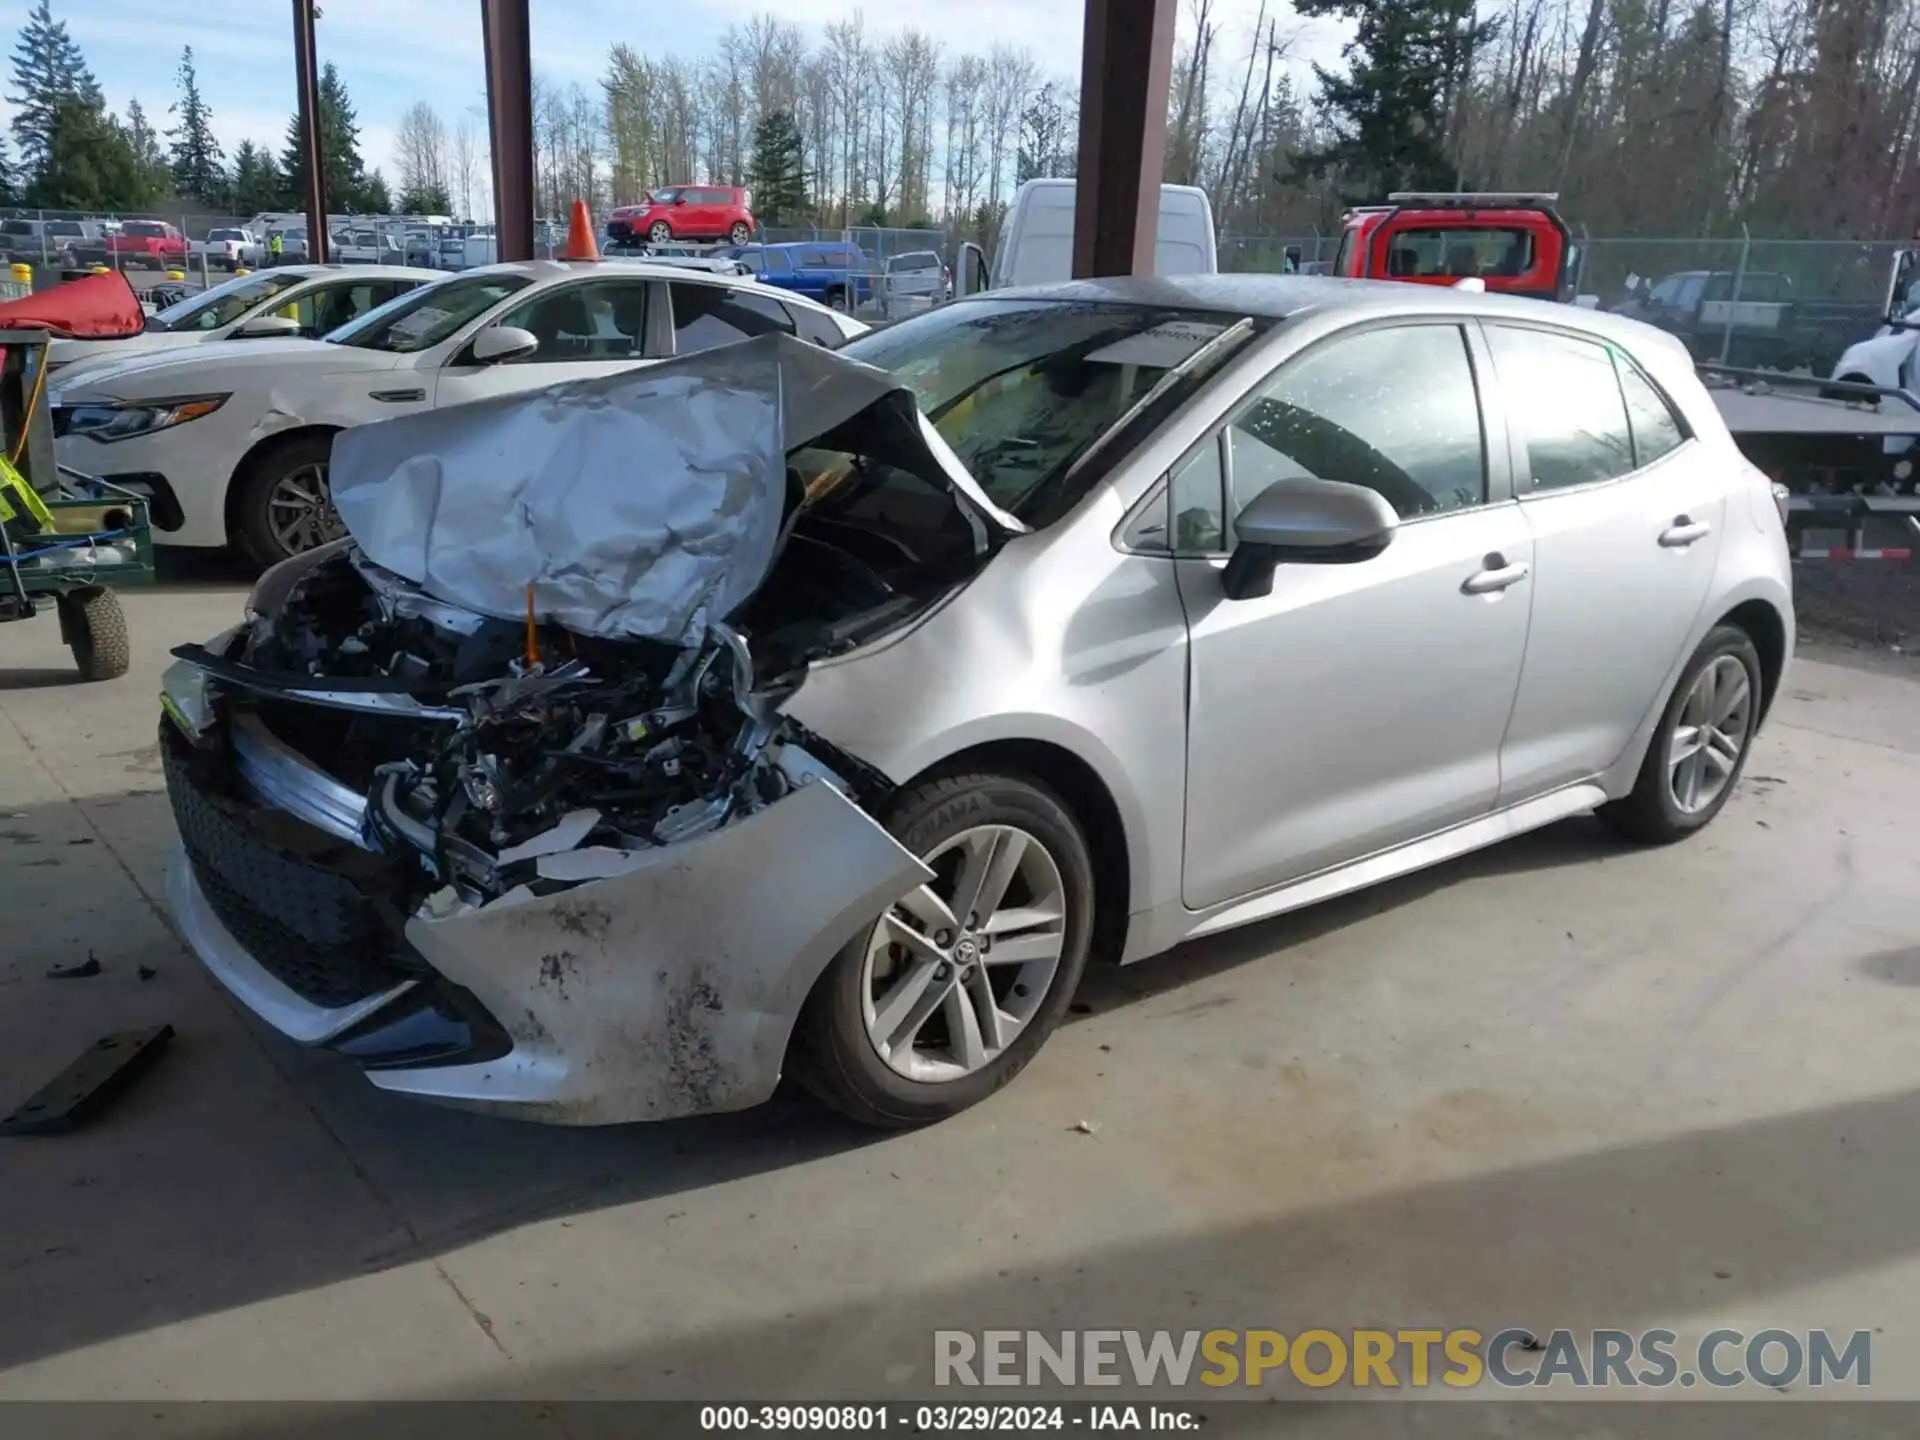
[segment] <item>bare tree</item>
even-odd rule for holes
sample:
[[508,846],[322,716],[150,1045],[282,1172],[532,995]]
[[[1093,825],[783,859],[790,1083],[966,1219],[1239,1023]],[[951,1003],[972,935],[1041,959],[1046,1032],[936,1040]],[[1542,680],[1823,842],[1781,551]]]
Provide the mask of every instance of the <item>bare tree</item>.
[[449,184],[446,129],[438,113],[426,101],[417,101],[403,112],[396,134],[396,156],[401,194],[422,198],[431,192],[447,195],[452,188]]
[[482,181],[485,168],[477,141],[475,126],[471,117],[463,114],[453,129],[449,151],[448,179],[451,198],[456,200],[461,218],[471,220],[475,215],[475,190]]
[[1001,202],[1003,181],[1010,180],[1016,156],[1019,122],[1038,80],[1038,65],[1029,50],[1002,45],[993,47],[986,64],[985,119],[987,148],[986,171],[987,202],[997,208]]

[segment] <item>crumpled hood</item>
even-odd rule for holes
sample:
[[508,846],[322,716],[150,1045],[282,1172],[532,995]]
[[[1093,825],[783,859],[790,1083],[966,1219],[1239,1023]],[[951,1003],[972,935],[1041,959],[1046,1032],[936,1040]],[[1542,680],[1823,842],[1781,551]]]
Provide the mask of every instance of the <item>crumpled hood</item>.
[[314,374],[392,370],[401,357],[388,353],[300,338],[209,341],[189,347],[134,355],[122,361],[74,372],[71,382],[63,372],[57,384],[65,400],[81,399],[77,391],[116,399],[133,400],[234,386],[271,374],[275,379],[295,373]]
[[884,372],[776,333],[632,371],[400,418],[347,431],[335,438],[329,482],[341,518],[369,559],[447,602],[495,618],[521,618],[531,606],[540,619],[586,634],[693,646],[758,589],[773,564],[789,499],[786,455],[802,445],[837,441],[944,484],[983,532],[1013,533],[1025,527],[993,505],[920,412],[912,391]]

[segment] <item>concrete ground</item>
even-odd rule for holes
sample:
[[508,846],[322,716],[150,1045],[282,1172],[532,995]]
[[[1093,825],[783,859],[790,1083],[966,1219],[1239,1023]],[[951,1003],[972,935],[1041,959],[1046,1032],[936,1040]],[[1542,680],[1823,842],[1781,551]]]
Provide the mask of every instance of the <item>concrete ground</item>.
[[[104,686],[74,684],[52,618],[0,629],[0,1107],[3,1111],[104,1032],[169,1021],[179,1036],[157,1066],[92,1125],[65,1138],[0,1140],[0,1398],[927,1397],[936,1328],[1528,1327],[1827,1328],[1874,1331],[1872,1394],[1920,1399],[1920,848],[1920,676],[1908,665],[1802,661],[1734,801],[1710,832],[1674,850],[1622,850],[1591,821],[1571,822],[1443,869],[1089,980],[1080,1013],[1008,1092],[955,1121],[918,1134],[872,1139],[786,1094],[756,1113],[648,1127],[562,1132],[470,1117],[381,1096],[342,1061],[296,1049],[247,1019],[181,949],[159,899],[172,828],[153,746],[155,684],[169,645],[210,635],[238,612],[240,584],[218,571],[132,599],[136,672]],[[93,954],[103,972],[90,980],[45,978]]]

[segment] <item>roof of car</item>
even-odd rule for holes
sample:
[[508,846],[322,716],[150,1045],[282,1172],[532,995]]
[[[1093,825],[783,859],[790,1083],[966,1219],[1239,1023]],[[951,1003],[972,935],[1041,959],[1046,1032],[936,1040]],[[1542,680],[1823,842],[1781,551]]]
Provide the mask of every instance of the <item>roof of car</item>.
[[[725,274],[695,267],[667,264],[636,257],[614,256],[591,261],[544,260],[502,262],[459,272],[462,276],[497,274],[525,276],[537,283],[580,277],[589,273],[597,266],[617,267],[622,274],[636,272],[656,279],[685,283],[726,285],[736,287],[749,285],[774,295],[783,302],[797,303],[813,310],[830,309],[812,298],[792,291],[766,286],[750,275]],[[437,272],[430,272],[441,278],[452,278]]]
[[1450,287],[1322,276],[1235,273],[1163,277],[1131,276],[989,290],[958,302],[964,304],[998,300],[1039,300],[1095,302],[1207,312],[1280,320],[1309,311],[1351,310],[1358,316],[1453,311],[1555,323],[1640,344],[1672,341],[1668,335],[1636,320],[1566,304]]

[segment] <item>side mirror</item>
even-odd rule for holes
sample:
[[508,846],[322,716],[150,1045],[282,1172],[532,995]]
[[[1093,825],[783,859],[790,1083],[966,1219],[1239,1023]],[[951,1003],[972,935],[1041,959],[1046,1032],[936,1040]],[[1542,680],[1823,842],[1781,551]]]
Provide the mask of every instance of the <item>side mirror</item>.
[[955,286],[955,299],[981,292],[989,288],[990,278],[985,253],[979,245],[971,241],[960,243],[957,282]]
[[1240,600],[1269,596],[1278,564],[1347,564],[1369,560],[1385,549],[1395,534],[1399,517],[1378,491],[1349,483],[1312,479],[1277,481],[1250,502],[1235,521],[1236,542],[1223,576],[1223,587],[1229,599]]
[[674,204],[677,206],[684,206],[687,202],[685,195],[680,195],[675,198]]
[[481,331],[471,344],[470,351],[474,362],[480,364],[495,364],[531,355],[539,349],[539,339],[531,332],[518,327],[492,326]]
[[1920,249],[1904,249],[1895,256],[1890,275],[1884,312],[1887,323],[1894,324],[1903,318],[1912,286],[1920,280]]
[[297,319],[281,314],[272,314],[255,317],[241,325],[235,333],[235,338],[282,338],[297,337],[303,333],[302,326]]

